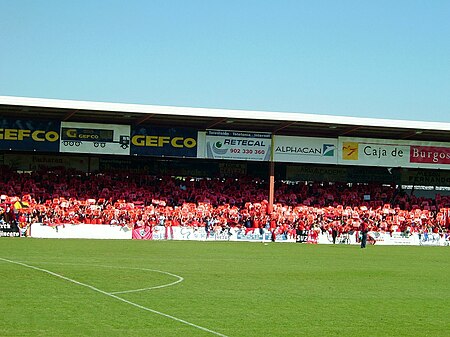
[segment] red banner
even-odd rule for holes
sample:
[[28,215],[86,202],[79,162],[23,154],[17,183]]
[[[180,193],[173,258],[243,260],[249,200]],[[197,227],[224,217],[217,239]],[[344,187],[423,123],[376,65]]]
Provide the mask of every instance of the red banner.
[[132,234],[132,239],[136,239],[151,240],[153,239],[153,231],[151,227],[149,226],[141,226],[143,227],[134,228]]
[[421,146],[420,146],[411,145],[410,148],[410,163],[419,163],[440,164],[450,164],[450,148],[446,147]]

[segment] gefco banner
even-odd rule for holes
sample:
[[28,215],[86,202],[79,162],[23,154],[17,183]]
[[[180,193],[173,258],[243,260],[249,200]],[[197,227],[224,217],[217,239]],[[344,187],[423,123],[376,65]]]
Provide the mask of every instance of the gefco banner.
[[57,152],[59,151],[59,141],[60,121],[19,120],[0,119],[0,150],[25,151],[34,151]]
[[337,164],[337,152],[338,140],[329,138],[296,137],[286,136],[280,136],[276,135],[274,138],[274,161],[281,162],[292,162],[315,163]]
[[137,155],[150,156],[188,157],[197,157],[197,130],[186,128],[158,128],[136,127],[132,128],[131,141],[131,154]]
[[271,154],[271,133],[248,132],[221,130],[206,130],[206,153],[205,158],[218,159],[242,160],[259,161],[269,161]]
[[339,144],[340,154],[338,160],[338,164],[355,165],[382,166],[387,167],[410,167],[423,168],[450,169],[450,144],[446,143],[425,142],[400,140],[374,139],[339,137]]
[[68,122],[61,122],[60,145],[60,152],[75,153],[109,154],[126,155],[130,154],[130,125],[103,124]]

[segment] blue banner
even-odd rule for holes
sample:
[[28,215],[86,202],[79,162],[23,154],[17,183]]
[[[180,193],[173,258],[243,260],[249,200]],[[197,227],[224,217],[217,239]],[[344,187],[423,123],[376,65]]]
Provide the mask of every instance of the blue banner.
[[34,151],[59,152],[60,125],[59,121],[20,120],[0,119],[0,150],[25,151]]
[[197,157],[197,130],[185,128],[157,128],[133,127],[131,131],[131,155],[156,156],[181,157]]

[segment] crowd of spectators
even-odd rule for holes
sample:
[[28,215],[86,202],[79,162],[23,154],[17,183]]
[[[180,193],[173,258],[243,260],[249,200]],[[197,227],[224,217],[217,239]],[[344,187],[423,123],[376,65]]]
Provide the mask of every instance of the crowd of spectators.
[[268,228],[293,235],[295,231],[312,229],[345,233],[358,228],[363,224],[373,231],[416,233],[447,233],[449,229],[449,217],[450,197],[437,194],[434,198],[417,197],[404,192],[397,186],[389,186],[378,184],[310,183],[276,182],[273,211],[268,208],[268,182],[249,177],[204,179],[157,176],[128,172],[99,172],[90,174],[61,168],[25,173],[19,173],[4,167],[0,171],[0,216],[3,221],[16,221],[21,228],[37,221],[52,226],[70,223],[111,224],[133,227],[163,225],[167,227],[182,226],[227,228],[233,226],[252,228]]

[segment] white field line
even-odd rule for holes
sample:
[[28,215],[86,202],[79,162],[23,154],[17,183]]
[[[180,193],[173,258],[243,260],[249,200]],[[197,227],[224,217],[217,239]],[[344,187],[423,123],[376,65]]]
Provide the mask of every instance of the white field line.
[[177,280],[171,283],[166,284],[162,285],[144,288],[131,290],[118,291],[114,292],[110,292],[110,294],[120,294],[136,292],[144,291],[148,290],[159,289],[169,287],[177,284],[183,281],[184,279],[183,277],[167,272],[155,270],[143,269],[139,269],[142,270],[147,270],[156,272],[172,276],[176,278],[177,278]]
[[217,336],[228,337],[228,336],[220,333],[184,320],[171,315],[167,314],[161,312],[138,304],[127,300],[116,295],[111,293],[106,292],[93,286],[75,280],[53,272],[48,270],[24,263],[11,260],[0,257],[0,260],[32,269],[46,273],[56,277],[67,281],[90,289],[94,291],[123,302],[143,310],[165,317],[181,323]]
[[[71,263],[55,262],[44,262],[40,261],[36,263],[43,264],[66,265],[86,266],[107,268],[114,269],[127,269],[145,271],[155,272],[172,276],[177,279],[176,281],[166,284],[155,286],[137,289],[119,291],[109,292],[111,294],[118,294],[138,292],[169,287],[177,284],[185,280],[184,278],[178,275],[168,272],[153,269],[133,267],[127,267],[113,266],[94,264]],[[20,261],[24,263],[26,262]]]

